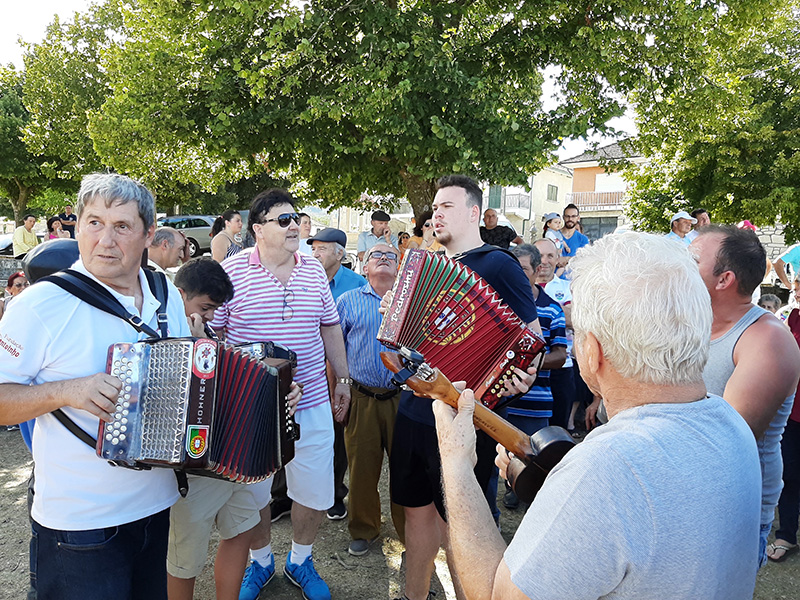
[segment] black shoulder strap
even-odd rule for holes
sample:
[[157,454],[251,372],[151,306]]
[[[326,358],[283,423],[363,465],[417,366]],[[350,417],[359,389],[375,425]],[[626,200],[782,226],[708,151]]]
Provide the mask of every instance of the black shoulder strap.
[[160,306],[157,312],[158,327],[162,338],[166,338],[168,334],[167,301],[168,301],[168,288],[166,282],[166,276],[162,273],[157,271],[153,271],[145,269],[144,271],[151,291],[160,303]]
[[[138,317],[127,312],[120,302],[103,287],[90,278],[74,270],[68,269],[43,278],[39,281],[49,281],[94,307],[121,318],[127,322],[138,331],[158,339],[159,334],[149,327]],[[164,274],[145,270],[149,288],[160,304],[157,314],[161,337],[167,337],[167,310],[168,290]],[[52,411],[53,416],[78,438],[93,449],[96,447],[97,440],[82,429],[60,409]],[[180,495],[185,498],[189,487],[187,475],[184,471],[174,470]]]
[[[141,318],[128,312],[122,305],[110,292],[90,278],[76,271],[68,269],[41,279],[39,281],[49,281],[94,307],[125,320],[135,329],[146,334],[151,337],[159,337],[159,334],[143,322]],[[162,308],[167,304],[162,301]]]

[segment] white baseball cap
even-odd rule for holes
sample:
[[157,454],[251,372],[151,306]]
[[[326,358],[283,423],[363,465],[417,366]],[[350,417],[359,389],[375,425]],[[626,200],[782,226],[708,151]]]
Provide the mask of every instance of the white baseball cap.
[[672,216],[670,224],[679,219],[685,219],[689,220],[692,224],[696,224],[698,219],[693,218],[688,212],[684,211],[679,211]]

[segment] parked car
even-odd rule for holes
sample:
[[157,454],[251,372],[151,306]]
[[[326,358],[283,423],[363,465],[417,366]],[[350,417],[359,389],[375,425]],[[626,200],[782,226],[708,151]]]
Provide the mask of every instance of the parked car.
[[12,243],[13,237],[13,233],[9,233],[5,234],[0,234],[0,256],[8,256],[13,257],[13,247]]
[[210,250],[211,244],[211,230],[215,217],[204,215],[179,215],[177,216],[169,216],[161,218],[157,221],[158,226],[168,226],[180,231],[185,235],[189,243],[189,253],[192,258],[200,255]]

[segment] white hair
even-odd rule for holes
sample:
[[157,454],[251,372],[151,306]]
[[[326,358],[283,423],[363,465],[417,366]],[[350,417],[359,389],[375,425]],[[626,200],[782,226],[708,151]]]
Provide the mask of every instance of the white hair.
[[694,260],[686,249],[677,249],[673,241],[657,235],[629,232],[605,236],[593,244],[580,249],[570,263],[573,273],[571,288],[573,297],[572,321],[575,332],[575,346],[579,352],[585,334],[592,333],[602,346],[605,357],[621,376],[643,383],[666,385],[697,383],[702,381],[702,373],[708,358],[712,316],[710,297]]

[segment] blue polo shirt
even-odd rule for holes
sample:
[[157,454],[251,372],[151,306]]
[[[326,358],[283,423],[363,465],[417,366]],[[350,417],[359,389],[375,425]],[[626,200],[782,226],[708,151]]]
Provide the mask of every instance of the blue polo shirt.
[[383,364],[380,357],[380,351],[392,351],[376,339],[382,320],[382,316],[379,311],[381,298],[370,285],[366,284],[361,287],[342,294],[336,301],[345,344],[349,373],[353,379],[366,386],[382,388],[394,387],[391,382],[392,374]]
[[334,300],[337,300],[343,293],[359,288],[367,283],[365,278],[346,267],[341,266],[329,283],[331,292]]

